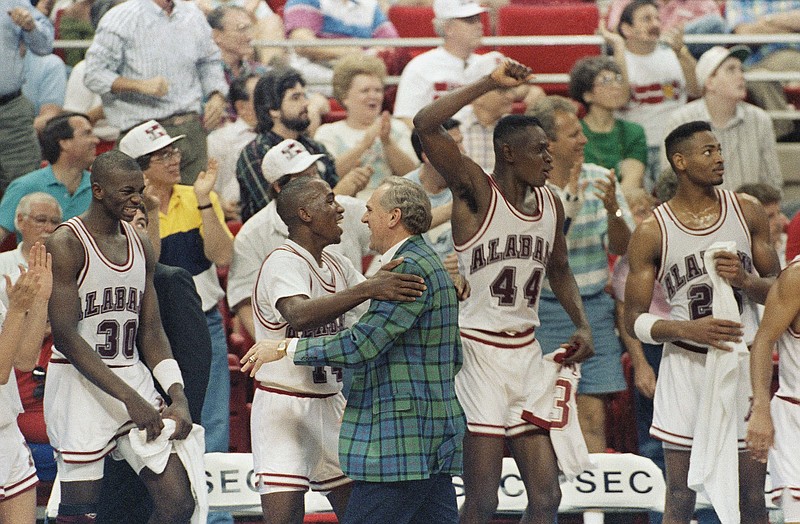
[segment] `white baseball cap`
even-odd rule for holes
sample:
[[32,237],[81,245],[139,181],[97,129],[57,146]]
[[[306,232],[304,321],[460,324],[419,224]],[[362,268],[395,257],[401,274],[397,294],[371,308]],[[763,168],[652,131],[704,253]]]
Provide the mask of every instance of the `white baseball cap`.
[[291,139],[287,139],[269,149],[263,159],[261,164],[263,177],[271,184],[275,182],[283,176],[302,172],[318,160],[318,159],[326,155],[320,154],[310,154],[304,146],[296,140]]
[[433,4],[434,16],[439,19],[452,19],[472,17],[486,11],[486,9],[480,6],[478,3],[471,0],[434,0]]
[[186,136],[187,135],[180,135],[176,137],[170,137],[164,128],[156,120],[150,120],[131,129],[119,143],[119,150],[131,157],[135,159],[159,150]]
[[698,85],[702,90],[706,81],[719,67],[727,58],[734,56],[743,62],[750,56],[751,52],[747,46],[743,45],[736,45],[729,49],[721,46],[714,46],[703,54],[697,62],[695,70]]

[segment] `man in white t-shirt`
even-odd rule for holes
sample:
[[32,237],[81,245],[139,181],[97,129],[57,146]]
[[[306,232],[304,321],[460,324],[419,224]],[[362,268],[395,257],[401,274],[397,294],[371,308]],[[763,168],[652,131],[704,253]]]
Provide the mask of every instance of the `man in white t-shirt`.
[[[444,45],[421,54],[410,61],[404,69],[399,82],[394,108],[394,116],[403,120],[412,127],[411,120],[418,111],[446,92],[470,83],[484,75],[487,70],[491,70],[505,57],[496,51],[483,55],[474,54],[479,46],[484,32],[480,14],[487,10],[475,2],[456,0],[434,0],[433,7],[435,17],[433,21],[435,32],[444,38]],[[529,104],[545,94],[540,87],[532,86],[524,86],[522,95]],[[489,67],[483,65],[486,60],[492,62]]]
[[696,61],[683,43],[683,31],[678,27],[662,34],[657,5],[653,0],[635,0],[623,10],[617,30],[625,40],[626,50],[625,55],[628,79],[631,90],[630,103],[619,113],[622,118],[642,125],[645,130],[648,146],[648,159],[644,182],[645,188],[650,190],[660,174],[659,147],[668,130],[664,128],[667,118],[673,110],[685,104],[688,96],[700,96],[695,74]]

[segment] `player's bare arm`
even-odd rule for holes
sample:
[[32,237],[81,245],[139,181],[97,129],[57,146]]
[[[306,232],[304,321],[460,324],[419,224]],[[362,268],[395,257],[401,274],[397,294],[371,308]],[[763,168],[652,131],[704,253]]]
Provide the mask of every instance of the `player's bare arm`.
[[753,264],[758,274],[747,273],[742,266],[737,256],[731,253],[718,253],[715,258],[717,272],[733,286],[741,289],[752,300],[758,303],[764,304],[770,288],[780,270],[780,261],[771,241],[769,225],[767,215],[760,203],[750,199],[738,198],[750,232],[752,243]]
[[414,118],[414,124],[430,162],[445,179],[454,196],[452,216],[454,242],[461,243],[467,241],[477,230],[486,215],[491,198],[491,188],[483,170],[467,156],[462,155],[456,143],[441,125],[463,107],[469,104],[483,94],[501,87],[513,87],[523,84],[531,75],[531,69],[510,59],[502,63],[489,75],[469,85],[446,94],[422,109]]
[[[627,279],[625,293],[625,327],[630,335],[639,338],[635,331],[636,320],[642,315],[648,314],[660,259],[661,234],[655,218],[651,215],[633,233],[629,247],[630,272]],[[684,340],[727,351],[731,349],[727,343],[741,341],[743,331],[741,323],[706,316],[700,319],[683,321],[661,319],[652,324],[650,331],[651,338],[658,342]]]
[[750,352],[750,363],[752,394],[752,406],[747,431],[746,441],[753,458],[761,462],[767,462],[767,454],[774,441],[774,429],[770,411],[771,386],[773,371],[772,351],[781,335],[791,326],[795,329],[800,329],[800,296],[797,292],[800,281],[800,265],[794,264],[784,270],[769,291],[764,314]]
[[568,262],[568,254],[565,237],[563,232],[564,214],[563,207],[559,198],[554,198],[557,217],[556,228],[552,251],[547,268],[547,275],[552,291],[577,328],[566,344],[579,348],[576,352],[565,360],[566,364],[583,361],[594,355],[594,350],[590,326],[584,310],[578,287]]
[[401,264],[404,259],[398,258],[387,263],[373,276],[351,288],[332,294],[312,299],[304,295],[297,295],[279,299],[276,305],[281,314],[295,330],[300,331],[315,328],[333,321],[340,316],[368,299],[410,302],[421,296],[426,287],[422,278],[417,275],[393,272],[392,270]]
[[[17,294],[17,287],[23,278],[29,281],[19,290],[21,300],[18,308],[22,311],[22,320],[16,333],[8,333],[13,339],[17,355],[13,366],[20,371],[30,371],[36,366],[47,329],[47,307],[52,289],[52,257],[47,252],[43,243],[36,242],[29,253],[29,267],[27,271],[20,267],[23,274],[13,287],[10,283],[10,279],[6,276],[6,286],[9,298],[9,313],[14,308],[12,294]],[[9,322],[7,318],[0,336],[7,330]]]
[[[153,281],[156,259],[152,246],[146,234],[138,233],[144,247],[146,259],[146,277],[144,294],[142,299],[137,336],[137,345],[141,354],[152,371],[160,362],[166,359],[174,359],[170,345],[162,326],[158,301]],[[185,439],[188,435],[192,428],[191,417],[188,406],[188,401],[185,395],[183,385],[179,383],[172,384],[161,384],[170,398],[171,404],[162,411],[162,418],[170,418],[176,421],[176,427],[170,439]]]
[[78,238],[66,228],[58,228],[46,241],[47,250],[52,254],[53,268],[53,291],[49,303],[49,314],[55,346],[66,356],[79,372],[103,391],[124,403],[132,421],[141,429],[146,429],[149,439],[157,437],[164,426],[157,410],[112,371],[102,360],[95,350],[80,336],[78,329],[81,307],[77,281],[77,277],[84,265],[84,250]]

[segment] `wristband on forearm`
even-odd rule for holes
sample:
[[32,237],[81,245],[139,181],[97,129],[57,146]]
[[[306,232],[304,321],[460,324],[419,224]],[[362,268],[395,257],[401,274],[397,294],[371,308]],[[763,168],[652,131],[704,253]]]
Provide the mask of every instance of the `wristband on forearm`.
[[656,322],[663,319],[659,316],[648,313],[643,313],[638,316],[634,325],[634,331],[636,336],[641,342],[655,345],[661,344],[652,337],[652,328]]
[[152,371],[154,377],[166,392],[174,384],[184,385],[181,372],[176,360],[172,359],[164,359],[155,366]]

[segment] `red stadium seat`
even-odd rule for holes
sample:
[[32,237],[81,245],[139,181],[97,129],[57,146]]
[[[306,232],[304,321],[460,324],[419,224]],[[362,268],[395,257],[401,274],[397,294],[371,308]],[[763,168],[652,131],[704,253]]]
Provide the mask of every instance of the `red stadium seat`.
[[239,356],[228,353],[228,360],[231,386],[230,399],[230,433],[229,448],[231,452],[246,453],[251,452],[250,437],[250,411],[248,404],[251,388],[249,384],[249,377],[240,372]]
[[[497,30],[498,36],[586,35],[593,35],[599,24],[599,15],[597,7],[594,3],[573,3],[561,5],[506,5],[500,9]],[[582,57],[601,54],[599,47],[594,45],[574,45],[570,46],[499,46],[498,51],[532,68],[534,73],[549,74],[569,73],[575,62]],[[566,84],[542,84],[543,89],[552,94],[566,94]]]

